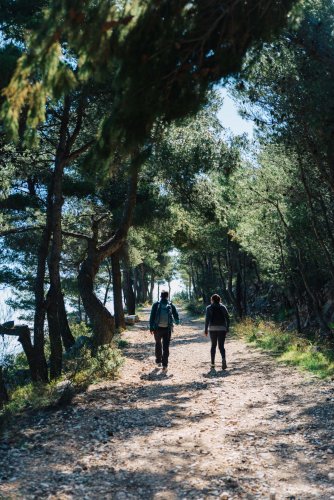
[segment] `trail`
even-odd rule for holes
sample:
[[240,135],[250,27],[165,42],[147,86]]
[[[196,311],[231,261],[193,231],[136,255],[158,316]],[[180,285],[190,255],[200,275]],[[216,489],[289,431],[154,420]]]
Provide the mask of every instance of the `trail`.
[[154,346],[145,321],[124,335],[130,346],[125,349],[126,363],[119,380],[91,386],[87,393],[78,395],[70,407],[51,412],[41,412],[33,417],[21,418],[18,431],[0,443],[0,498],[19,499],[171,499],[287,499],[334,499],[334,381],[323,382],[285,366],[279,365],[270,357],[234,338],[229,339],[226,346],[228,371],[209,375],[209,342],[203,335],[203,324],[184,318],[181,325],[175,329],[171,346],[170,365],[167,377],[154,372]]

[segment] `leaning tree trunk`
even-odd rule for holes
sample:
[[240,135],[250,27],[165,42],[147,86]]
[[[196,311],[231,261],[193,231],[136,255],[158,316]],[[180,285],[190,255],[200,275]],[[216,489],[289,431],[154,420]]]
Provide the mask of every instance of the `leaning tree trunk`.
[[88,256],[81,266],[78,277],[78,283],[80,294],[84,308],[90,321],[90,325],[93,331],[94,342],[95,346],[98,346],[110,343],[115,333],[115,323],[114,318],[112,315],[95,294],[94,287],[95,278],[99,268],[99,262],[93,248],[91,248]]
[[116,252],[111,255],[112,263],[112,270],[113,292],[114,314],[115,323],[115,327],[117,328],[126,329],[125,320],[123,307],[122,292],[122,284],[120,264],[120,252]]
[[13,322],[8,322],[0,326],[0,335],[16,336],[21,344],[24,352],[26,356],[31,376],[32,381],[36,381],[41,380],[38,378],[39,368],[36,361],[35,351],[31,341],[30,331],[29,327],[25,325],[21,325],[15,326]]
[[138,180],[138,173],[142,162],[146,157],[146,155],[139,154],[133,160],[131,164],[131,170],[128,183],[128,194],[121,222],[117,230],[110,239],[98,246],[98,234],[99,224],[103,218],[93,221],[93,236],[88,239],[87,257],[81,265],[78,277],[78,285],[83,304],[93,330],[93,339],[95,347],[109,343],[113,337],[115,332],[115,323],[114,318],[95,294],[94,287],[95,278],[101,264],[106,258],[110,257],[115,253],[121,251],[127,236],[130,227],[135,206]]

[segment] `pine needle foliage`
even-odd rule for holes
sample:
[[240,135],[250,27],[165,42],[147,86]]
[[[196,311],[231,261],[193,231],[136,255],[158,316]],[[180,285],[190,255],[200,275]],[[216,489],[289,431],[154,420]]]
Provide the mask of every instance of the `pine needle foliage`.
[[53,0],[44,12],[44,19],[28,41],[28,50],[19,60],[17,68],[9,85],[4,91],[5,102],[2,112],[7,128],[15,139],[18,135],[20,114],[23,108],[28,108],[27,130],[35,128],[45,117],[44,111],[47,100],[68,92],[81,82],[93,79],[108,85],[113,90],[113,104],[109,113],[103,117],[99,145],[101,152],[107,155],[117,146],[128,150],[144,142],[157,118],[172,120],[197,111],[205,99],[208,88],[221,79],[239,71],[244,55],[248,48],[266,40],[286,22],[287,16],[296,2],[292,0],[251,0],[247,2],[208,0],[165,0],[158,2],[151,0],[103,0],[97,3],[90,0]]

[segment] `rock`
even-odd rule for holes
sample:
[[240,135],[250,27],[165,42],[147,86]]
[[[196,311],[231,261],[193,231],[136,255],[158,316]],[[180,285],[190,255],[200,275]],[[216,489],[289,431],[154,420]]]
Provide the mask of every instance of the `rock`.
[[126,315],[125,318],[125,324],[128,325],[134,325],[136,321],[136,315]]

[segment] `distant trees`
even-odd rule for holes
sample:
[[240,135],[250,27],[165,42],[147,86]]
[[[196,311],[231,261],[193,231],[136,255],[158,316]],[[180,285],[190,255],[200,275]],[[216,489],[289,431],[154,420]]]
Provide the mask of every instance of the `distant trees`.
[[286,29],[275,43],[265,45],[258,60],[245,66],[244,79],[237,83],[237,95],[244,104],[243,111],[254,119],[258,127],[261,152],[255,165],[244,170],[242,174],[240,197],[240,209],[241,219],[237,231],[243,247],[257,259],[261,271],[279,287],[287,301],[295,311],[297,325],[301,328],[299,311],[303,310],[303,325],[309,324],[310,318],[317,318],[321,331],[328,334],[332,330],[333,268],[333,168],[332,150],[334,125],[333,110],[330,104],[333,98],[332,67],[333,40],[331,35],[334,25],[334,11],[331,3],[321,1],[306,5],[297,29]]

